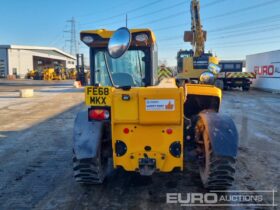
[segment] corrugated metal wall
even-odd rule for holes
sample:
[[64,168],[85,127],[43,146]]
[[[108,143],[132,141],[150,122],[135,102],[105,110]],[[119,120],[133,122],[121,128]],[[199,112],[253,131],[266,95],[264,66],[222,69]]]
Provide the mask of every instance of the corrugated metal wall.
[[278,51],[274,51],[262,53],[251,55],[246,56],[246,71],[249,72],[256,72],[257,76],[256,80],[253,80],[253,85],[251,86],[258,88],[266,90],[276,91],[280,91],[280,50],[276,50]]

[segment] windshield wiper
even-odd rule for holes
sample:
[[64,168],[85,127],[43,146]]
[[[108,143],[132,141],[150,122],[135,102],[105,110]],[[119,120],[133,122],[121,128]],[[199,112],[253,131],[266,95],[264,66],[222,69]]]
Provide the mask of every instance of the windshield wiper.
[[[142,73],[141,61],[139,51],[137,51],[138,62],[140,74],[141,82],[142,83],[143,82]],[[141,85],[143,84],[139,84]]]
[[109,76],[110,81],[113,87],[117,88],[118,87],[114,84],[111,71],[110,71],[107,58],[105,52],[103,52],[104,59],[106,67],[107,72]]
[[111,81],[112,86],[118,89],[129,90],[131,89],[131,86],[128,85],[124,86],[115,85],[113,80],[112,73],[111,73],[107,58],[106,54],[107,53],[103,52],[104,59],[108,75],[109,75],[110,83]]

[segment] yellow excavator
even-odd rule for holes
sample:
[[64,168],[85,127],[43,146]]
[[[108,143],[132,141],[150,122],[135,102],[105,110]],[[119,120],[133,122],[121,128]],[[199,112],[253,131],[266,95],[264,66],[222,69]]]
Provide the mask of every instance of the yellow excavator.
[[203,30],[201,21],[200,16],[200,4],[199,0],[192,0],[190,8],[191,12],[191,16],[192,26],[191,31],[185,31],[184,36],[184,42],[190,42],[193,48],[192,50],[180,50],[177,54],[177,61],[178,77],[188,78],[193,81],[194,80],[198,81],[200,75],[206,71],[208,71],[209,65],[218,69],[219,60],[211,53],[205,53],[205,44],[207,36],[207,32]]

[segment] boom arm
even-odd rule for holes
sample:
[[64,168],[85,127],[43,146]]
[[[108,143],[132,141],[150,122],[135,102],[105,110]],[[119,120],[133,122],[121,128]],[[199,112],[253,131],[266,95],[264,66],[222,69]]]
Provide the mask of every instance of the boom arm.
[[197,57],[201,56],[204,52],[205,43],[206,39],[206,31],[204,31],[202,30],[202,26],[200,18],[200,4],[199,0],[192,0],[191,3],[191,8],[190,6],[191,14],[192,26],[191,30],[193,31],[185,31],[184,37],[184,41],[187,42],[191,42],[192,47],[193,45],[194,52],[194,56]]

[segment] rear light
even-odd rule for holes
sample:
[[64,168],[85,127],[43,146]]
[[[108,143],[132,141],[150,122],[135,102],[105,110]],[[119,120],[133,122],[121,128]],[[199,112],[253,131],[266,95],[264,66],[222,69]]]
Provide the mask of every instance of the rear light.
[[170,135],[171,133],[172,135],[173,131],[171,128],[167,128],[169,129],[166,129],[166,133]]
[[91,109],[93,110],[89,110],[89,120],[106,120],[110,118],[110,114],[108,110],[102,109]]
[[129,132],[129,128],[124,128],[123,132],[126,134],[130,133]]

